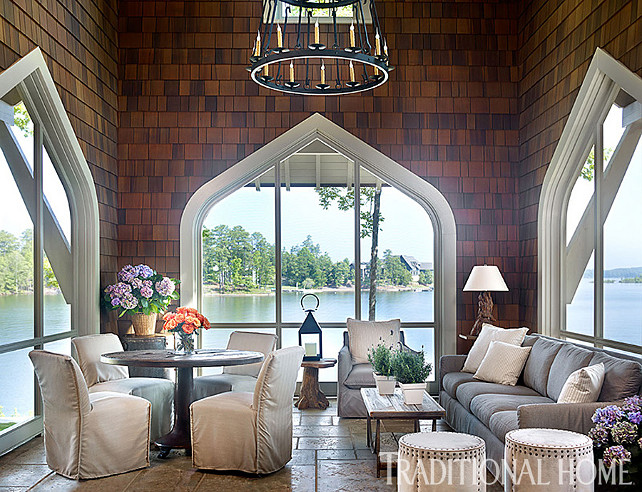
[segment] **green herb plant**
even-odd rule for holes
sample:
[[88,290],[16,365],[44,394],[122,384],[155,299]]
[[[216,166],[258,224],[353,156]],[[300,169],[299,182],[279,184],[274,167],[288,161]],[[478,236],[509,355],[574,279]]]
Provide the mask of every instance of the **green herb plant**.
[[381,343],[379,343],[376,347],[372,346],[368,354],[368,360],[372,365],[375,373],[379,375],[388,377],[392,375],[392,352],[390,348]]
[[431,363],[425,361],[424,351],[417,352],[406,350],[394,350],[392,357],[392,373],[398,382],[404,384],[413,384],[424,383],[431,373],[433,368]]

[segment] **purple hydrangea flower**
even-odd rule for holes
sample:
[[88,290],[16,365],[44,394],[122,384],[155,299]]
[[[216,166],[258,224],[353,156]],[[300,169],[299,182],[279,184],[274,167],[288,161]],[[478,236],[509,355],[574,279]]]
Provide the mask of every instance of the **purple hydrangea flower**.
[[153,293],[153,290],[150,288],[152,287],[144,286],[140,289],[140,293],[143,297],[148,298],[152,297]]
[[159,281],[155,284],[156,291],[162,296],[169,296],[174,292],[175,288],[174,282],[168,277],[163,277],[163,279]]
[[638,445],[642,450],[642,438],[641,438],[639,439],[638,440]]
[[140,279],[136,277],[134,278],[133,278],[131,282],[130,282],[133,288],[140,289],[143,285],[143,281]]
[[603,457],[604,465],[608,468],[614,465],[623,464],[631,460],[631,453],[627,450],[621,445],[617,445],[607,448],[604,452]]
[[132,294],[125,296],[121,301],[121,306],[125,309],[133,309],[137,307],[138,305],[138,301]]
[[611,429],[611,434],[615,442],[621,444],[627,443],[631,443],[635,442],[638,433],[638,429],[636,425],[628,421],[623,421],[615,424]]
[[145,280],[143,281],[142,282],[143,286],[150,288],[152,288],[153,282],[150,280]]
[[121,302],[120,298],[116,297],[112,298],[111,299],[111,305],[114,306],[118,306]]
[[154,273],[154,272],[149,266],[142,264],[140,264],[135,267],[138,276],[145,278],[151,277]]
[[602,424],[598,424],[593,428],[589,430],[588,436],[593,439],[595,447],[600,447],[606,445],[609,439],[609,430]]
[[596,409],[596,410],[592,418],[592,421],[597,424],[604,424],[609,427],[613,426],[613,425],[626,415],[621,408],[615,405],[610,405],[605,407]]
[[629,397],[624,400],[623,410],[626,412],[638,412],[642,411],[642,397],[635,395],[636,396]]
[[136,268],[131,265],[125,265],[117,275],[120,282],[131,282],[136,276],[138,272]]
[[636,412],[630,412],[626,415],[631,423],[635,424],[640,424],[642,421],[642,412],[638,411],[634,411]]

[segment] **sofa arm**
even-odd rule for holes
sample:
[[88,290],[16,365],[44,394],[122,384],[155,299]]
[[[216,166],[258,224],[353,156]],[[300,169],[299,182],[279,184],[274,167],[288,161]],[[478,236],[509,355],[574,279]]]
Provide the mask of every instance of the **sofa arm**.
[[352,361],[352,357],[348,347],[344,345],[340,351],[338,355],[338,381],[339,385],[344,385],[347,378],[352,370],[353,365]]
[[440,357],[439,364],[439,386],[440,390],[443,389],[442,380],[445,374],[452,372],[460,372],[464,366],[467,356],[468,355],[445,355]]
[[592,417],[596,409],[611,405],[621,405],[623,402],[593,402],[589,403],[566,403],[544,404],[529,404],[518,407],[517,411],[519,428],[550,428],[567,430],[585,434],[593,427]]

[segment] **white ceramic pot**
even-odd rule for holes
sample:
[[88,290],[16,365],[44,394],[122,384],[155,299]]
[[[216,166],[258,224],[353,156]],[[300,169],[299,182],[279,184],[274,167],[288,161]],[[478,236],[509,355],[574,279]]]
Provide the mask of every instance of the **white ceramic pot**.
[[424,391],[426,387],[426,382],[422,383],[404,384],[400,383],[400,387],[402,390],[404,397],[404,403],[408,405],[418,405],[422,404],[423,400]]
[[375,383],[379,394],[382,395],[390,395],[394,394],[396,383],[396,379],[392,376],[386,376],[374,374]]

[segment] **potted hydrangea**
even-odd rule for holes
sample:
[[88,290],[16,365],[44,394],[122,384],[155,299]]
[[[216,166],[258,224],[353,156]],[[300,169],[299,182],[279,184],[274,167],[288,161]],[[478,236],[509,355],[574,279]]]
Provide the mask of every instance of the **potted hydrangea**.
[[642,398],[636,395],[625,399],[623,405],[610,405],[596,410],[591,420],[596,424],[588,433],[593,440],[596,460],[603,460],[604,467],[608,469],[614,466],[622,465],[628,474],[624,477],[637,486],[642,485]]
[[394,352],[392,359],[392,371],[396,379],[400,384],[404,397],[404,402],[408,405],[420,405],[423,400],[424,391],[426,387],[426,381],[432,371],[432,364],[425,361],[423,350],[419,352],[410,351],[410,350],[399,349]]
[[394,390],[396,385],[396,380],[392,373],[392,352],[390,348],[381,343],[374,347],[371,348],[368,354],[368,359],[373,367],[374,377],[377,389],[380,395],[389,395],[394,394]]
[[135,335],[149,335],[154,333],[158,314],[166,310],[171,301],[179,297],[175,289],[178,281],[161,275],[145,264],[135,266],[129,265],[124,266],[117,275],[118,280],[117,284],[109,285],[104,291],[103,300],[108,309],[120,311],[119,318],[126,313],[130,315],[134,329]]

